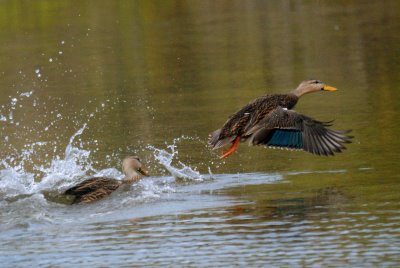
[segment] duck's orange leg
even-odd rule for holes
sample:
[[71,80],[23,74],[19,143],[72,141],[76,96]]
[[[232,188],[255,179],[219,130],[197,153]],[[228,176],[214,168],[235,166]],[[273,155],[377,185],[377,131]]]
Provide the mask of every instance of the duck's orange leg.
[[238,147],[240,140],[240,136],[237,136],[231,146],[228,150],[224,151],[223,155],[220,156],[220,159],[226,158],[227,157],[236,151]]

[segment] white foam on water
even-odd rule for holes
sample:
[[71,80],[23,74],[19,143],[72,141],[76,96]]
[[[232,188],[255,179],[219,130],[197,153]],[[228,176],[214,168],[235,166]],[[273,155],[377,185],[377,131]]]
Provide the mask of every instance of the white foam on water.
[[35,185],[34,178],[33,174],[22,172],[15,168],[10,167],[0,170],[0,198],[14,197],[19,195],[30,194],[32,193]]

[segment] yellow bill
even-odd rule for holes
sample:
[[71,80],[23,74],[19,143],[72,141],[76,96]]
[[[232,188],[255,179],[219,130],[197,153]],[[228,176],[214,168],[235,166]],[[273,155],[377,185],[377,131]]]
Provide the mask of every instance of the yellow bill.
[[338,89],[327,85],[325,85],[323,89],[323,90],[328,91],[335,91]]

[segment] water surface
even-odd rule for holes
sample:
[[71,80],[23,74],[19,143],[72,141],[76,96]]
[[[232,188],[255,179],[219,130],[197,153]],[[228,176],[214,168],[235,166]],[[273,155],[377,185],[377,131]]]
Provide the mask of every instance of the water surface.
[[[365,2],[295,1],[127,1],[100,2],[59,1],[5,1],[0,4],[0,129],[3,140],[0,144],[0,259],[3,267],[132,266],[254,266],[343,266],[396,267],[400,262],[399,149],[400,59],[400,5],[398,1]],[[305,96],[296,107],[297,111],[324,121],[334,120],[335,129],[353,129],[354,139],[346,151],[333,157],[317,157],[306,153],[241,146],[235,154],[222,161],[207,148],[207,135],[222,125],[228,116],[255,97],[269,93],[286,92],[308,78],[317,78],[340,89],[333,93],[319,93]],[[100,175],[122,178],[119,166],[121,158],[131,154],[139,154],[153,174],[128,190],[90,205],[69,206],[61,194],[67,188],[89,176]]]

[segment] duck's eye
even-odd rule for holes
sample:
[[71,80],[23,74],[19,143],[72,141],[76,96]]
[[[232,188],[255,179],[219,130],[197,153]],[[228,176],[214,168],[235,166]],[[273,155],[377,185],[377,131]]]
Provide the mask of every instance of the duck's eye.
[[313,83],[316,84],[320,83],[322,82],[318,80],[314,80]]

